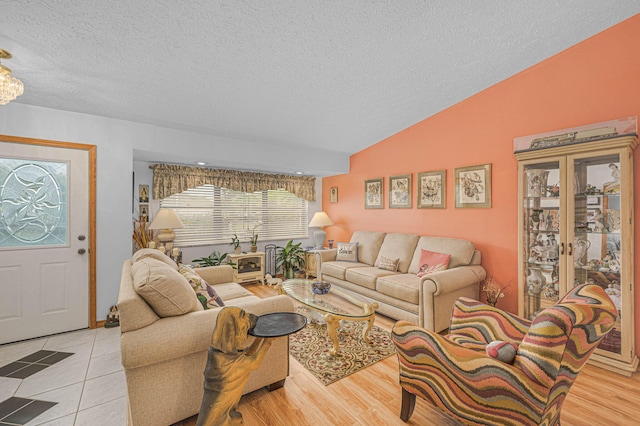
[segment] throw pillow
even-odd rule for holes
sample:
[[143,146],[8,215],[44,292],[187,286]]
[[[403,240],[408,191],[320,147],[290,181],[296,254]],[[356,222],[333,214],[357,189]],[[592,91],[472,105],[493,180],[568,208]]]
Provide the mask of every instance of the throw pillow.
[[341,261],[357,262],[358,260],[357,252],[358,252],[358,242],[351,243],[339,242],[337,244],[337,253],[336,260]]
[[188,281],[195,292],[198,299],[203,306],[204,309],[208,309],[211,307],[223,307],[225,304],[212,286],[192,269],[190,266],[185,265],[181,265],[178,270]]
[[149,258],[158,260],[166,264],[175,270],[179,269],[178,268],[177,264],[169,257],[160,251],[161,250],[147,248],[143,248],[135,252],[131,259],[133,264],[142,259]]
[[511,342],[501,341],[493,341],[486,346],[486,352],[489,357],[496,359],[505,363],[511,364],[514,360],[517,353],[518,347],[517,345]]
[[393,259],[388,258],[384,256],[381,256],[381,259],[377,268],[390,271],[395,272],[397,271],[400,259],[399,258]]
[[148,303],[158,316],[163,317],[176,316],[203,309],[193,295],[193,291],[186,278],[163,262],[152,258],[143,258],[133,264],[131,269],[134,287],[135,291]]
[[451,255],[450,254],[446,254],[434,252],[427,250],[422,249],[419,264],[419,270],[417,276],[419,277],[439,271],[447,269],[448,267]]

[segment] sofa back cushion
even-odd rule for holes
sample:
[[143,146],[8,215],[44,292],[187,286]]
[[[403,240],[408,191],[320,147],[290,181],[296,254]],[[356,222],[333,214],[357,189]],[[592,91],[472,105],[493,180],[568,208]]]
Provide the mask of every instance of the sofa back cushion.
[[147,258],[152,258],[161,261],[171,267],[175,270],[179,270],[177,264],[169,257],[160,251],[161,250],[147,248],[143,248],[135,252],[131,259],[133,264],[139,260]]
[[413,234],[390,233],[385,236],[377,256],[374,266],[379,266],[383,256],[384,257],[394,259],[399,258],[397,271],[403,273],[407,272],[411,262],[417,244],[420,236]]
[[[373,266],[376,260],[384,239],[385,233],[381,232],[357,231],[353,233],[350,242],[358,242],[358,261]],[[391,255],[386,257],[392,257]]]
[[467,240],[452,238],[425,236],[419,238],[408,272],[414,274],[418,274],[421,254],[423,249],[439,253],[450,254],[449,269],[470,264],[475,251],[475,247],[473,243]]
[[151,258],[143,258],[134,263],[131,267],[134,289],[152,308],[159,317],[167,317],[180,315],[203,309],[187,279],[176,270],[162,261]]

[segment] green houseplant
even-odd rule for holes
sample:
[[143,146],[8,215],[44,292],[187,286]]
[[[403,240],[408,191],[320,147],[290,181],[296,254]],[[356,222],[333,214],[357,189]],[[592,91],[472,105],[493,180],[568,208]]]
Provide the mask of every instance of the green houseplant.
[[230,245],[232,245],[234,249],[235,254],[240,254],[241,250],[240,245],[240,241],[236,233],[235,232],[231,238],[231,242]]
[[199,266],[217,266],[225,264],[232,266],[235,270],[236,265],[233,261],[229,260],[225,260],[227,256],[227,253],[220,253],[217,251],[213,251],[209,256],[196,259],[193,259],[192,262],[201,264]]
[[293,240],[290,240],[285,247],[277,247],[276,262],[276,269],[282,268],[285,279],[290,279],[294,277],[294,271],[305,266],[305,250],[301,246],[302,243],[293,244]]

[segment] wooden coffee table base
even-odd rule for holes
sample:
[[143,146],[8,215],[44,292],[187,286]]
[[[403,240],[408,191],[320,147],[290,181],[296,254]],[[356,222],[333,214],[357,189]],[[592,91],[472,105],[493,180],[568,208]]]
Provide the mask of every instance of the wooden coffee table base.
[[340,325],[340,320],[360,322],[366,321],[368,322],[367,326],[363,329],[362,335],[363,339],[367,344],[371,344],[371,340],[369,337],[369,333],[375,321],[375,311],[378,307],[378,303],[374,303],[370,305],[369,304],[371,313],[369,316],[361,318],[356,318],[343,316],[336,314],[327,313],[324,317],[327,324],[327,333],[332,342],[333,346],[329,353],[333,356],[337,356],[340,355],[338,332]]

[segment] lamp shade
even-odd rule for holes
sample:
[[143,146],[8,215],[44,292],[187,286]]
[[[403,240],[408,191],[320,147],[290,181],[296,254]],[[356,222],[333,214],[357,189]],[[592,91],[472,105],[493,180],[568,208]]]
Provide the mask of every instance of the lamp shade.
[[309,224],[309,227],[317,227],[321,228],[325,226],[330,226],[334,224],[327,214],[326,213],[321,211],[322,212],[316,212],[311,220]]
[[184,225],[180,219],[177,215],[173,209],[160,209],[151,223],[148,229],[154,230],[173,229],[179,229],[184,228]]

